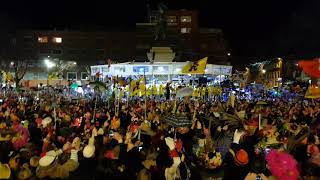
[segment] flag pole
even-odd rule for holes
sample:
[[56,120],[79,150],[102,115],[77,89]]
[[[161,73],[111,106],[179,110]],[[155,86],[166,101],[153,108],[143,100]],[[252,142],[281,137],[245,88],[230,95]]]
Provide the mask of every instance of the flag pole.
[[146,120],[147,114],[147,98],[146,94],[147,88],[146,90],[147,86],[146,88],[146,82],[145,69],[144,70],[144,77],[145,91],[144,96],[145,104],[145,108],[144,119],[146,122],[147,118]]

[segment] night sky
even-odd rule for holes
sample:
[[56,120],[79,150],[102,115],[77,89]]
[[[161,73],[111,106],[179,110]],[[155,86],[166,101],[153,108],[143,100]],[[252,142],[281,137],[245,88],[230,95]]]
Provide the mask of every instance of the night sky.
[[[320,13],[319,9],[320,5],[320,0],[263,0],[249,1],[227,0],[220,1],[208,0],[163,0],[166,5],[171,9],[197,9],[199,12],[199,20],[200,26],[207,27],[214,27],[223,29],[225,36],[229,43],[229,48],[232,55],[232,64],[239,64],[244,61],[249,62],[264,60],[278,56],[286,59],[305,59],[319,56],[320,48]],[[146,4],[148,0],[84,1],[61,0],[59,1],[41,1],[11,0],[2,3],[0,9],[0,27],[2,30],[7,29],[15,29],[19,27],[48,28],[71,28],[75,29],[85,27],[89,29],[99,28],[104,29],[111,28],[125,30],[134,30],[135,26],[135,22],[144,22],[146,13]],[[154,0],[149,0],[152,4],[156,4]]]

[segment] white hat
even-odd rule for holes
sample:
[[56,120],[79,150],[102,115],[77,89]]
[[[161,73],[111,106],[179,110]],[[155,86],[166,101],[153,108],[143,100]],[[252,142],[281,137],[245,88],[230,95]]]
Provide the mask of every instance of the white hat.
[[94,155],[95,151],[95,146],[93,145],[87,145],[83,150],[83,156],[86,158],[90,158]]
[[104,130],[101,128],[100,127],[97,133],[99,135],[104,135]]
[[52,118],[51,117],[47,117],[43,119],[42,122],[43,127],[48,127],[46,126],[52,122]]
[[45,156],[42,157],[39,161],[39,165],[43,167],[49,166],[55,159],[56,157],[57,156],[55,151],[53,150],[49,151],[48,151]]

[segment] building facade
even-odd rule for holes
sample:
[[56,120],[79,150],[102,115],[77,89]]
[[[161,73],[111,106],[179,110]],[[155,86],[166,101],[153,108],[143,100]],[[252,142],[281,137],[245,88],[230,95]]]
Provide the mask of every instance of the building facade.
[[66,80],[84,80],[87,75],[84,66],[107,64],[107,60],[111,59],[113,63],[136,61],[144,62],[149,61],[147,54],[152,47],[170,47],[176,55],[174,61],[192,61],[208,56],[208,63],[217,64],[228,65],[227,46],[226,42],[220,29],[199,28],[197,11],[192,11],[182,10],[180,11],[167,11],[165,14],[167,27],[166,30],[166,39],[159,41],[155,40],[155,27],[157,20],[153,13],[149,17],[149,22],[136,24],[136,31],[92,31],[70,30],[19,30],[3,38],[6,45],[1,46],[0,55],[0,61],[8,63],[12,61],[28,61],[30,65],[24,79],[25,81],[38,80],[45,84],[50,71],[44,63],[46,59],[52,60],[73,61],[77,62],[77,67],[66,71],[63,78]]
[[[157,23],[159,15],[157,11],[152,12],[148,19],[150,21],[146,23],[137,23],[136,28],[137,52],[144,52],[154,46],[167,46],[173,49],[176,54],[176,58],[175,61],[190,61],[204,57],[208,57],[208,62],[215,64],[230,64],[229,59],[226,39],[225,41],[224,35],[221,29],[209,28],[201,28],[198,24],[198,11],[192,11],[184,10],[170,11],[165,12],[166,25],[166,36],[165,40],[159,41],[154,41],[155,37],[154,30]],[[146,58],[143,53],[136,53],[139,54],[137,60],[144,61]]]

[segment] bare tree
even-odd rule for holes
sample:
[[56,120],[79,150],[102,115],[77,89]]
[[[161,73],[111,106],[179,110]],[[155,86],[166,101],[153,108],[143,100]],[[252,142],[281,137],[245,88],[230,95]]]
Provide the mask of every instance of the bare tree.
[[[20,87],[20,82],[24,77],[27,71],[29,65],[28,61],[17,60],[15,61],[8,62],[6,61],[1,61],[0,68],[2,75],[3,79],[1,80],[4,82],[10,80],[11,80],[16,83],[16,87]],[[7,78],[11,76],[13,77],[11,78]]]
[[20,87],[20,82],[24,77],[25,73],[26,74],[29,64],[27,61],[12,61],[10,64],[10,66],[12,66],[14,74],[14,82],[16,83],[16,87]]
[[55,69],[59,76],[62,75],[63,75],[63,73],[67,70],[74,68],[77,64],[75,61],[71,61],[59,60],[54,61],[56,62],[56,64]]
[[87,65],[85,65],[85,69],[88,76],[88,80],[91,81],[92,77],[91,79],[91,67]]

